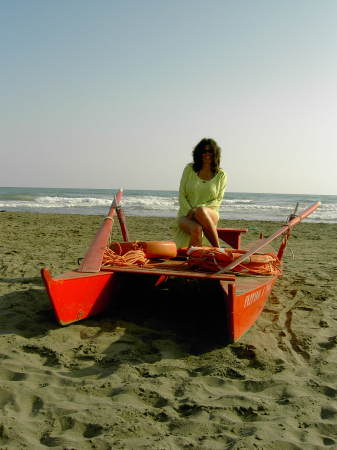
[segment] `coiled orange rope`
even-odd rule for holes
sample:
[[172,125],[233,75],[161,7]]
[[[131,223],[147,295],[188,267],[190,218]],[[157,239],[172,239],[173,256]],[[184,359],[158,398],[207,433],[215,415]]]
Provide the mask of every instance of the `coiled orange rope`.
[[[220,270],[230,263],[232,261],[245,253],[244,251],[235,249],[221,249],[209,247],[192,247],[187,251],[188,259],[188,265],[192,268],[199,268],[203,270],[216,271]],[[274,253],[266,253],[264,254],[252,254],[249,259],[236,267],[234,271],[241,272],[247,272],[252,274],[267,275],[282,275],[281,262]]]
[[239,271],[247,271],[248,273],[260,275],[281,275],[282,273],[281,263],[277,256],[273,253],[266,253],[262,254],[254,254],[250,256],[250,261],[246,263],[244,262],[239,265]]
[[112,266],[125,266],[136,265],[141,266],[146,264],[150,261],[146,257],[144,251],[140,249],[136,250],[130,250],[122,255],[118,254],[112,250],[108,248],[106,248],[104,253],[101,267],[102,269],[111,267]]

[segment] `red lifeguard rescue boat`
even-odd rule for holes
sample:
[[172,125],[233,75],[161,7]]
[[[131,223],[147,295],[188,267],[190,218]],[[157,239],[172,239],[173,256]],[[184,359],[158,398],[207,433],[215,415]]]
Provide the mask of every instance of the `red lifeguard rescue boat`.
[[[113,217],[117,213],[124,241],[129,241],[128,234],[123,213],[120,204],[123,193],[121,189],[116,195],[110,209],[87,252],[79,268],[54,277],[50,273],[46,268],[41,270],[43,280],[58,322],[63,326],[103,312],[115,302],[122,291],[128,273],[136,275],[135,284],[139,280],[138,275],[155,278],[157,284],[163,282],[169,277],[179,277],[203,280],[210,280],[218,287],[217,291],[224,305],[225,315],[223,319],[228,342],[237,341],[255,323],[262,311],[274,284],[280,274],[265,276],[247,274],[234,270],[251,256],[256,254],[277,237],[284,235],[277,256],[281,260],[292,228],[302,220],[316,210],[320,202],[315,203],[298,215],[291,215],[289,222],[267,238],[261,238],[249,251],[241,252],[240,256],[215,273],[203,270],[190,269],[185,262],[174,257],[166,259],[152,260],[150,265],[113,266],[102,269],[101,265],[104,252],[107,246],[113,223]],[[218,228],[219,238],[234,248],[240,250],[240,239],[242,233],[246,233],[248,229],[224,228]],[[130,283],[130,275],[128,275],[127,283]]]

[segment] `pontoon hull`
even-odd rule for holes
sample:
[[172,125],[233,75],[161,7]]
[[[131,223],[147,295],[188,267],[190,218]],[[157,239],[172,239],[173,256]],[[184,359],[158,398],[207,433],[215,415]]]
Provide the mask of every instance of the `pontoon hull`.
[[[130,273],[127,269],[117,272],[102,272],[94,274],[85,274],[74,271],[66,273],[59,277],[53,278],[47,269],[42,269],[41,274],[57,320],[63,326],[98,314],[113,306],[114,302],[118,301],[123,288],[123,279],[120,275],[121,272]],[[214,279],[213,283],[215,283],[221,288],[218,292],[225,306],[224,327],[227,339],[231,342],[238,340],[246,331],[250,329],[260,315],[262,311],[277,277],[237,277],[229,276],[227,280]],[[208,279],[215,276],[207,273],[202,279]],[[148,270],[142,277],[151,275]],[[188,278],[187,271],[183,278]],[[135,276],[135,284],[139,281]],[[193,274],[194,278],[199,274]]]
[[42,269],[41,274],[51,303],[57,320],[62,325],[66,325],[98,314],[106,310],[111,301],[113,292],[117,290],[118,282],[118,275],[112,272],[108,273],[85,274],[73,271],[56,278],[52,277],[47,269]]
[[230,284],[229,287],[227,312],[228,316],[229,338],[232,342],[237,340],[251,328],[257,320],[262,312],[271,292],[272,288],[278,277],[276,275],[271,277],[252,277],[240,278],[237,283]]

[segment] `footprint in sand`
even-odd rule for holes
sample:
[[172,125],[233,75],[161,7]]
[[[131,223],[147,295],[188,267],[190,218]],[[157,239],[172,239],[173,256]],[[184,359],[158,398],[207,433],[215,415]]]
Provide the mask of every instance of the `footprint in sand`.
[[334,421],[337,416],[337,411],[335,408],[331,407],[323,407],[321,411],[321,418],[325,420],[331,420],[332,418]]
[[44,433],[40,439],[40,443],[43,445],[47,447],[56,447],[62,445],[63,441],[61,438],[49,436],[51,435],[48,433]]
[[33,400],[32,407],[31,415],[34,416],[38,415],[41,410],[44,406],[44,402],[43,401],[40,397],[36,396]]
[[75,420],[72,417],[68,416],[63,416],[59,418],[60,426],[61,424],[61,429],[62,431],[66,431],[71,429],[74,428],[75,424]]
[[93,424],[89,423],[90,424],[87,424],[84,433],[83,431],[83,436],[86,438],[92,438],[97,436],[103,433],[103,427],[97,424]]
[[231,351],[237,358],[241,359],[245,359],[252,360],[256,358],[255,346],[251,345],[234,345],[231,347]]
[[7,407],[10,407],[10,409],[14,409],[17,410],[17,406],[16,404],[14,395],[6,389],[0,388],[0,409],[2,409],[2,410]]
[[26,345],[24,346],[23,347],[23,351],[27,353],[34,353],[40,356],[41,357],[46,359],[44,365],[50,366],[54,367],[60,365],[59,354],[58,356],[57,352],[44,346],[40,347],[39,347],[35,345]]
[[337,336],[333,336],[333,337],[328,338],[328,342],[319,343],[319,346],[324,349],[329,350],[333,348],[337,345]]
[[4,368],[2,368],[1,371],[1,376],[0,380],[3,381],[22,381],[26,379],[27,377],[27,375],[25,373],[12,371],[13,370],[8,370]]
[[161,396],[161,395],[154,391],[150,391],[148,390],[146,391],[142,388],[140,388],[138,394],[141,399],[148,404],[156,408],[161,408],[168,405],[168,400]]

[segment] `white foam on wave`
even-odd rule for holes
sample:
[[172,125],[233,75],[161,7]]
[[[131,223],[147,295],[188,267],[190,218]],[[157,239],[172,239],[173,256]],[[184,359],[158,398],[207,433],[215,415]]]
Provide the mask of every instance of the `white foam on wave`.
[[[27,209],[32,208],[34,209],[39,208],[86,208],[109,207],[112,202],[112,198],[82,197],[68,197],[46,196],[41,196],[29,201],[20,200],[4,201],[0,201],[0,207],[5,208],[23,208]],[[130,196],[124,195],[122,202],[122,206],[127,209],[146,210],[157,210],[161,211],[170,210],[176,210],[178,207],[178,197],[146,196]]]
[[228,205],[226,204],[228,203],[224,202],[223,201],[221,209],[225,209],[229,208],[234,209],[258,210],[286,210],[290,211],[292,208],[288,206],[280,205],[259,205],[255,203],[251,204],[238,204],[236,203]]
[[321,203],[321,204],[318,209],[318,210],[323,209],[327,211],[337,211],[337,204],[331,203]]
[[28,208],[67,208],[86,207],[88,208],[100,206],[104,207],[111,205],[111,199],[98,198],[84,197],[59,197],[46,196],[42,197],[38,197],[33,201],[25,201],[21,200],[11,201],[6,201],[0,202],[0,207],[21,208],[21,207]]
[[[0,199],[0,209],[10,209],[18,211],[34,211],[45,212],[53,210],[63,213],[100,214],[104,214],[110,206],[114,195],[109,196],[105,195],[100,196],[90,195],[73,197],[67,196],[48,196],[43,195],[33,198]],[[225,198],[220,209],[221,216],[228,218],[238,218],[250,220],[285,220],[294,209],[294,205],[289,203],[289,201],[277,203],[279,199],[242,199],[238,198],[232,199]],[[126,214],[143,216],[146,215],[152,216],[156,215],[166,217],[172,217],[176,216],[179,206],[178,195],[169,195],[165,196],[157,195],[134,195],[125,193],[122,202]],[[308,220],[318,222],[337,222],[337,203],[325,202],[312,214]],[[299,211],[301,211],[313,203],[308,200],[300,203]]]
[[47,197],[38,197],[35,202],[35,204],[39,202],[39,206],[50,207],[67,207],[71,208],[82,207],[108,206],[110,206],[112,200],[105,198],[81,197],[51,197],[45,196]]
[[[240,218],[248,220],[258,220],[262,219],[273,220],[277,220],[282,219],[286,221],[288,217],[293,211],[295,205],[285,204],[281,205],[255,204],[257,203],[243,205],[235,204],[227,205],[223,203],[220,210],[223,215],[229,217],[232,213],[236,218]],[[304,220],[308,222],[328,222],[337,223],[337,204],[329,203],[331,204],[324,203],[326,204],[321,204],[319,208],[313,212],[310,216]],[[307,203],[302,202],[299,206],[298,212],[301,212],[312,204],[311,202]]]
[[252,203],[253,201],[254,200],[244,199],[226,199],[226,197],[223,201],[224,204],[239,204]]
[[122,204],[127,209],[150,210],[157,210],[161,211],[166,210],[176,210],[178,207],[178,197],[170,197],[148,196],[141,197],[135,196],[124,196]]

